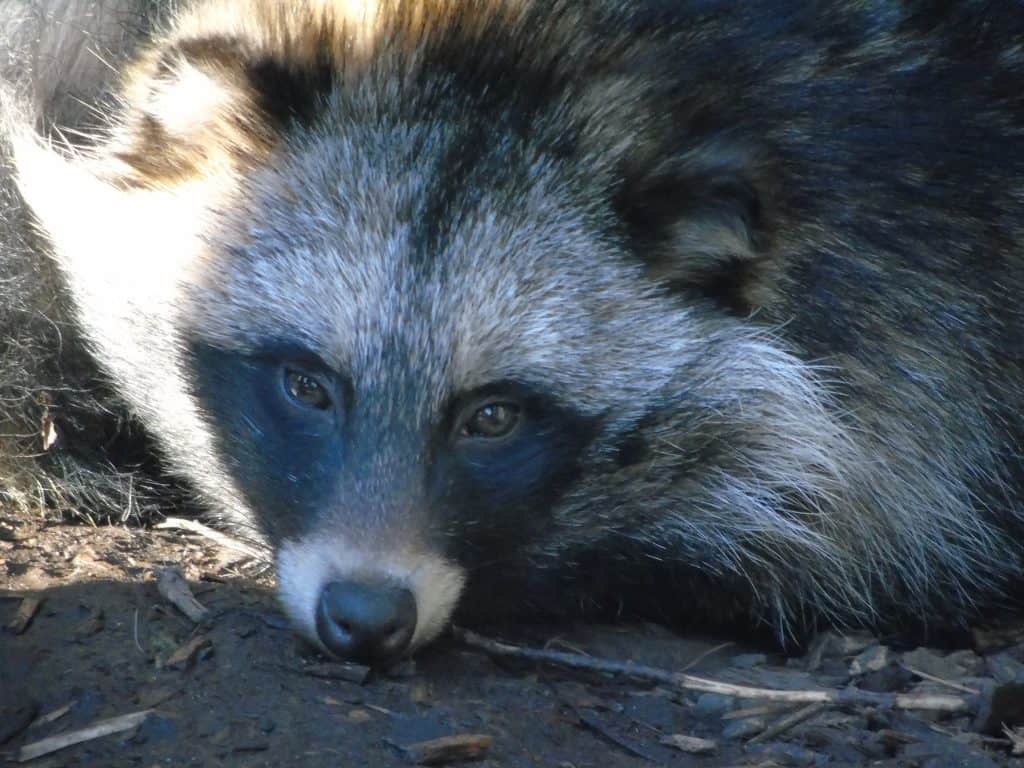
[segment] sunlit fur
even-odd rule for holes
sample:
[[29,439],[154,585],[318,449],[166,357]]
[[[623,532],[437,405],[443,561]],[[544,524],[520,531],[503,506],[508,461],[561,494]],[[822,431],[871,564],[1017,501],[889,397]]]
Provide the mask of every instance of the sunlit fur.
[[[645,5],[498,0],[391,3],[219,0],[184,8],[144,44],[108,98],[105,71],[80,68],[80,38],[24,42],[52,47],[57,73],[8,74],[7,131],[18,189],[49,242],[91,349],[117,394],[158,442],[167,470],[228,522],[275,547],[282,601],[297,627],[314,640],[316,595],[331,578],[383,574],[413,590],[420,613],[414,644],[433,639],[459,604],[494,603],[513,612],[610,611],[642,591],[643,611],[679,620],[767,622],[783,638],[824,622],[892,627],[967,620],[1007,605],[1021,575],[1022,433],[1021,205],[1023,64],[1009,31],[978,33],[984,63],[956,31],[981,21],[891,1],[873,11],[841,2],[814,10],[785,3],[728,4],[700,18],[689,2],[660,12]],[[268,339],[297,341],[367,392],[412,391],[404,418],[426,432],[437,427],[452,395],[508,379],[542,390],[600,427],[580,455],[578,473],[555,497],[537,536],[474,572],[438,545],[450,532],[443,512],[425,510],[414,487],[403,504],[356,516],[342,491],[305,515],[298,529],[252,506],[224,458],[190,379],[190,344],[249,355]],[[5,217],[4,275],[37,252],[12,191]],[[382,445],[372,475],[411,484],[403,452]],[[510,100],[507,113],[469,73],[522,74],[523,83],[494,83]],[[53,95],[70,88],[102,112],[53,110]],[[447,173],[469,157],[446,206],[434,205]],[[38,133],[55,115],[89,134]],[[284,78],[297,101],[284,103],[273,78]],[[380,424],[396,415],[386,403],[373,405]],[[489,525],[486,505],[472,524]]]

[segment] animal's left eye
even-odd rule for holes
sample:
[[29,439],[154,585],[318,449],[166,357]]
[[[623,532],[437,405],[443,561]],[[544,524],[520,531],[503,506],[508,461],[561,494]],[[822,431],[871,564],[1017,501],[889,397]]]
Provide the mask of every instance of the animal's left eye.
[[326,410],[331,407],[332,401],[326,387],[310,374],[292,369],[285,369],[284,376],[284,387],[289,397],[297,404],[304,407],[319,410]]
[[460,430],[460,435],[465,437],[484,438],[494,439],[504,437],[512,433],[519,424],[520,416],[520,407],[514,403],[508,402],[491,402],[475,410],[463,424]]

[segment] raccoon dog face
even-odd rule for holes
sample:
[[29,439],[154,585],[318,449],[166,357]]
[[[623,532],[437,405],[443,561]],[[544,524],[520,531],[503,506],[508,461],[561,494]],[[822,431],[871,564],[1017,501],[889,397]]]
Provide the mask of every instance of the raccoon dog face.
[[[825,416],[792,359],[718,314],[692,310],[668,295],[633,254],[632,232],[675,228],[673,237],[701,243],[707,259],[748,249],[747,202],[730,191],[670,217],[632,200],[663,195],[670,177],[708,175],[737,181],[731,152],[696,148],[670,168],[650,148],[661,128],[639,85],[617,75],[594,79],[566,53],[580,43],[565,33],[578,20],[561,5],[545,14],[519,5],[362,8],[316,3],[291,15],[269,2],[202,4],[152,47],[130,74],[110,133],[90,155],[69,161],[24,140],[19,145],[20,185],[54,242],[99,357],[163,444],[173,466],[196,484],[235,525],[255,530],[275,548],[283,606],[303,635],[336,655],[370,661],[392,658],[435,637],[466,590],[465,609],[556,609],[622,589],[603,567],[583,567],[593,551],[642,574],[650,542],[671,542],[699,571],[708,563],[720,572],[741,561],[735,543],[716,541],[716,526],[666,518],[662,506],[687,500],[694,511],[717,509],[724,482],[679,489],[679,473],[714,460],[729,433],[740,443],[757,443],[763,411],[802,401],[810,430]],[[706,383],[732,374],[746,380],[746,417],[710,417],[736,408]],[[769,403],[758,395],[782,378],[787,387]],[[764,548],[771,548],[773,521],[760,520]],[[542,22],[544,31],[528,51],[521,43]],[[670,436],[690,429],[690,444],[678,447]]]
[[[664,360],[684,357],[686,314],[645,286],[637,266],[621,254],[604,221],[575,197],[573,172],[522,143],[482,149],[470,168],[451,168],[453,157],[467,150],[459,129],[442,121],[410,128],[362,111],[357,100],[337,107],[348,122],[314,127],[250,175],[243,198],[217,225],[203,282],[188,289],[186,369],[191,391],[212,435],[218,459],[277,549],[283,604],[305,633],[344,655],[363,656],[357,621],[381,622],[388,634],[372,652],[386,654],[428,640],[442,628],[468,580],[528,551],[537,559],[580,534],[563,508],[583,476],[607,464],[608,440],[640,416],[651,394],[668,386],[675,368]],[[640,319],[649,327],[643,338],[634,337]]]

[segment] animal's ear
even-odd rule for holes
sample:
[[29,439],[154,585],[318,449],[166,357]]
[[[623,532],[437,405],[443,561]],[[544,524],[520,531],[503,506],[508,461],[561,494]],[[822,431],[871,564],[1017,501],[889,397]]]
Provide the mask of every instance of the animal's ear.
[[164,186],[225,171],[230,172],[255,164],[273,147],[287,123],[307,118],[331,83],[333,73],[328,63],[312,55],[286,65],[262,48],[260,42],[244,41],[223,34],[159,42],[129,69],[124,86],[125,103],[119,125],[107,150],[128,168],[127,183],[147,187]]
[[729,142],[709,141],[676,156],[646,162],[630,159],[624,164],[615,204],[634,252],[643,261],[651,277],[674,289],[708,297],[734,312],[747,313],[755,304],[756,284],[767,249],[769,236],[770,174],[750,148]]
[[124,84],[124,106],[114,134],[106,149],[107,157],[124,164],[125,177],[116,181],[139,187],[166,187],[217,170],[228,170],[239,162],[262,155],[269,145],[271,137],[253,104],[253,89],[245,82],[243,52],[230,39],[165,42],[144,54],[128,71]]

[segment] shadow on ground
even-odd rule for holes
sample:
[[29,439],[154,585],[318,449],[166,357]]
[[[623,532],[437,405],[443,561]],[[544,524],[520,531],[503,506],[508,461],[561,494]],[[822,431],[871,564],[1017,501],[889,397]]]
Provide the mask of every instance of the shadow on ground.
[[[33,761],[33,765],[89,766],[152,765],[408,765],[402,746],[447,735],[475,732],[493,737],[486,764],[514,766],[559,765],[627,766],[650,761],[685,765],[690,758],[658,743],[658,735],[693,726],[684,705],[661,691],[609,683],[590,690],[580,678],[523,667],[501,667],[477,652],[442,643],[390,678],[377,676],[363,683],[322,677],[324,665],[291,634],[267,589],[240,583],[193,583],[193,591],[211,613],[197,626],[161,599],[152,581],[134,584],[103,580],[51,588],[33,594],[44,601],[27,629],[21,635],[0,634],[4,679],[3,707],[9,721],[22,709],[32,719],[71,704],[66,714],[50,723],[25,729],[8,745],[14,747],[110,717],[150,708],[156,711],[138,728],[85,743]],[[635,628],[567,638],[613,653],[646,638],[662,663],[684,664],[694,653],[695,643],[683,643],[663,633]],[[196,637],[201,647],[192,658],[168,667],[168,658]],[[0,599],[0,622],[8,624],[21,601]],[[592,728],[575,725],[580,707],[600,720]]]
[[[448,638],[393,674],[348,680],[297,640],[278,611],[267,578],[205,541],[176,533],[20,521],[0,545],[0,760],[15,761],[24,746],[116,716],[152,709],[140,725],[30,760],[28,766],[393,766],[414,761],[404,747],[443,736],[478,733],[491,739],[481,766],[550,766],[570,768],[654,765],[795,765],[968,766],[1021,765],[1009,752],[1009,739],[975,733],[968,715],[909,714],[875,707],[820,708],[773,734],[799,707],[673,690],[605,676],[493,659]],[[620,627],[593,626],[504,628],[495,632],[516,641],[681,670],[700,660],[690,671],[738,683],[784,688],[844,687],[948,692],[1024,678],[1024,644],[1017,634],[988,656],[976,651],[896,653],[868,637],[833,637],[806,658],[788,659],[702,638],[683,638],[651,625]],[[196,624],[158,594],[151,568],[171,564],[181,567],[208,615]],[[679,736],[710,740],[702,757],[680,750],[698,745]],[[22,613],[40,600],[29,622]]]

